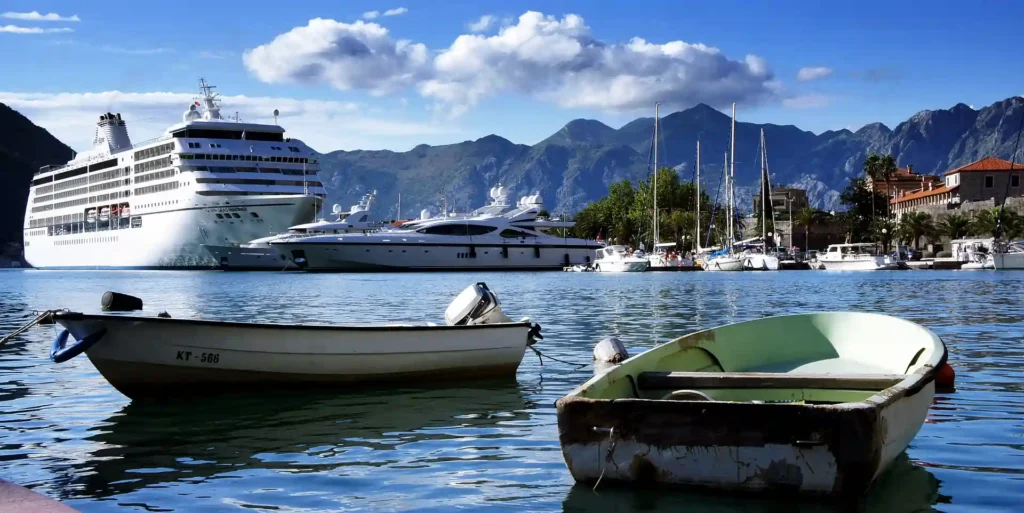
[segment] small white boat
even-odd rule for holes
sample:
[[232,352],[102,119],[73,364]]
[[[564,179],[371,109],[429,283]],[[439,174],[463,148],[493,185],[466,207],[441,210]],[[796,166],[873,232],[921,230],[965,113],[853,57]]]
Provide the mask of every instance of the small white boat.
[[829,246],[826,252],[818,254],[818,260],[825,270],[894,270],[899,268],[899,264],[889,255],[883,255],[875,251],[877,245],[873,243],[854,243],[852,244],[834,244]]
[[708,271],[740,271],[744,270],[744,258],[740,255],[730,253],[724,250],[719,251],[711,254],[704,263],[703,268]]
[[991,255],[992,264],[994,268],[999,270],[1024,269],[1024,241],[1016,241],[1016,242],[996,244]]
[[[524,319],[515,323],[502,312],[496,296],[481,282],[462,291],[445,311],[446,325],[301,325],[267,324],[113,314],[88,314],[62,311],[52,312],[52,320],[65,328],[55,340],[50,358],[58,364],[84,352],[100,373],[119,391],[130,398],[186,394],[199,391],[203,394],[238,389],[327,386],[337,385],[350,387],[369,382],[412,382],[420,384],[475,378],[513,378],[527,347],[540,338],[539,326]],[[75,339],[69,346],[69,336]]]
[[630,255],[624,246],[618,245],[606,247],[596,250],[596,257],[593,263],[594,270],[597,272],[615,273],[624,272],[642,272],[647,270],[650,264],[648,259]]
[[634,483],[642,485],[689,486],[727,491],[801,493],[837,496],[861,495],[905,449],[923,425],[937,386],[952,387],[954,377],[943,342],[925,327],[894,317],[871,313],[831,312],[762,318],[692,333],[639,354],[606,372],[600,373],[556,402],[559,439],[566,464],[577,483]]

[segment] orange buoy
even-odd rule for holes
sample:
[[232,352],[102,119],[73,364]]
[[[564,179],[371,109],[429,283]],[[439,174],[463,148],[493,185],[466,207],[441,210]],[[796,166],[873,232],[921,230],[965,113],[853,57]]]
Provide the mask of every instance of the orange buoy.
[[935,377],[936,389],[940,392],[951,392],[955,390],[955,372],[951,365],[947,362],[944,362],[938,369]]

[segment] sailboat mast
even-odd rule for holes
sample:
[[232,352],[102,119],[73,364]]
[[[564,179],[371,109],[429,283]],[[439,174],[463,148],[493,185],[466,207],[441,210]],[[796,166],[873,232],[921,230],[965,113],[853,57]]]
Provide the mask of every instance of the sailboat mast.
[[736,116],[736,103],[732,102],[732,121],[731,136],[730,153],[730,178],[729,182],[730,186],[729,190],[730,212],[729,226],[730,228],[730,254],[732,251],[732,245],[735,238],[733,224],[735,215],[734,192],[735,164],[735,138]]
[[761,212],[762,236],[762,242],[765,253],[767,253],[766,226],[767,192],[765,188],[765,174],[766,170],[765,151],[764,145],[765,141],[763,128],[762,127],[760,144],[761,148],[761,162],[762,166],[761,181]]
[[653,243],[651,251],[656,252],[659,235],[658,210],[657,203],[658,161],[659,109],[660,103],[656,103],[656,111],[653,148],[654,154],[654,182],[653,189],[654,199],[653,203],[654,207],[653,218]]
[[699,252],[700,248],[700,205],[701,201],[700,182],[700,142],[698,139],[697,144],[696,167],[696,200],[695,245],[695,252]]
[[[725,190],[727,198],[725,199],[726,207],[725,206],[726,214],[726,227],[725,234],[727,240],[731,237],[731,223],[729,222],[730,216],[730,206],[728,201],[730,182],[728,168],[729,170],[728,150],[724,152],[723,170]],[[728,252],[731,253],[731,245],[724,241],[723,245]]]
[[398,196],[397,219],[400,220],[402,219],[401,214],[401,194],[399,191]]

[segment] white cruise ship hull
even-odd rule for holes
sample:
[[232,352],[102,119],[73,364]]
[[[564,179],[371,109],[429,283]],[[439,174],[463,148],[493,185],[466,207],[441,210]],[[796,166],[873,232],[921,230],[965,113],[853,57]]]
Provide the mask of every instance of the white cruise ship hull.
[[[203,248],[204,244],[245,242],[282,231],[295,224],[312,219],[315,213],[314,197],[305,195],[283,195],[271,197],[221,196],[217,201],[231,206],[196,206],[141,213],[142,227],[50,236],[43,230],[26,230],[25,258],[33,267],[41,269],[209,269],[218,266],[219,261]],[[216,213],[230,212],[241,214],[230,221],[216,218]]]
[[887,257],[877,256],[877,257],[836,260],[831,260],[819,259],[825,270],[855,271],[878,270],[894,270],[899,267],[893,260]]
[[590,262],[595,246],[579,246],[561,247],[549,245],[501,244],[476,244],[472,245],[451,243],[393,244],[383,242],[343,243],[285,242],[271,244],[293,261],[304,261],[303,269],[311,271],[369,272],[386,271],[507,270],[560,270],[565,267]]

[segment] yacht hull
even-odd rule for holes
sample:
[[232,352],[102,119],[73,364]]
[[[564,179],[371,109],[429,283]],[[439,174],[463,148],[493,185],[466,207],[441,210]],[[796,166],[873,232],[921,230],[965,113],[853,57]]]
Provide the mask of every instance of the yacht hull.
[[746,255],[743,260],[743,266],[745,270],[762,271],[773,271],[781,269],[780,268],[779,258],[769,255],[755,254],[753,255]]
[[634,272],[642,272],[647,271],[650,265],[647,260],[639,260],[635,261],[599,261],[595,263],[595,272],[611,273]]
[[1024,269],[1024,253],[994,253],[991,255],[994,268],[998,270],[1015,270]]
[[384,241],[356,243],[288,242],[271,244],[294,262],[305,262],[299,266],[308,271],[347,272],[436,271],[471,270],[560,270],[571,265],[591,263],[593,251],[599,246],[557,246],[518,244],[441,244],[425,243],[391,244]]
[[269,271],[298,270],[297,266],[277,249],[270,247],[217,246],[203,245],[204,249],[211,255],[220,268],[224,270]]
[[850,259],[839,261],[819,260],[825,270],[852,271],[887,270],[894,270],[898,269],[898,265],[890,259],[883,257],[878,257],[870,259]]
[[744,270],[744,260],[736,257],[718,257],[707,261],[705,270],[710,271],[740,271]]

